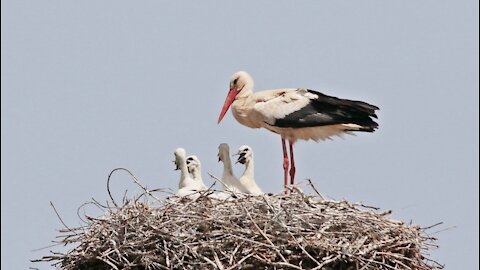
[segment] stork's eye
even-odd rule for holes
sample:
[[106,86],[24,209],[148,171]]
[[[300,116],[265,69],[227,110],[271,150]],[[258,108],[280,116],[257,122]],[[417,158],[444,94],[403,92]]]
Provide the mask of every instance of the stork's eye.
[[238,78],[234,80],[233,83],[234,85],[237,84]]

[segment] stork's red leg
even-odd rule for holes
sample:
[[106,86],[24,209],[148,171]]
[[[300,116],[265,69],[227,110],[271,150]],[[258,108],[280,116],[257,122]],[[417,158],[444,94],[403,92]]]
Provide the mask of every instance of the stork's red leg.
[[291,180],[290,184],[293,185],[294,185],[294,179],[296,170],[295,165],[294,159],[293,144],[290,140],[289,142],[290,152],[290,164],[291,162],[290,171],[290,180]]
[[283,157],[284,157],[283,165],[284,171],[284,182],[285,194],[287,194],[288,178],[288,174],[289,160],[288,158],[286,146],[285,140],[282,136]]

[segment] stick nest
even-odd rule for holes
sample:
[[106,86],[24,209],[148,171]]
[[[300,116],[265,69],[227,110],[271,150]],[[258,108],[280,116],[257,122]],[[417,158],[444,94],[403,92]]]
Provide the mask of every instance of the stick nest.
[[[429,236],[425,231],[441,223],[425,228],[385,218],[391,211],[380,213],[377,208],[343,201],[324,200],[309,179],[310,185],[317,195],[306,195],[296,187],[290,187],[290,195],[279,194],[255,196],[225,192],[232,197],[228,199],[213,199],[211,188],[188,198],[168,197],[160,200],[154,193],[160,191],[164,196],[173,194],[160,190],[147,190],[128,169],[116,168],[110,174],[107,181],[107,190],[113,206],[101,204],[93,199],[80,207],[90,204],[95,205],[105,213],[100,217],[92,217],[85,214],[85,219],[79,216],[85,226],[70,228],[60,219],[66,229],[60,230],[58,244],[76,246],[67,253],[54,252],[32,262],[52,262],[57,269],[68,270],[94,270],[119,269],[132,270],[175,269],[312,269],[335,270],[397,269],[424,270],[443,269],[442,265],[423,256],[429,249],[436,248],[435,238]],[[125,171],[130,174],[134,182],[143,189],[143,193],[131,199],[124,196],[122,204],[117,204],[110,191],[110,178],[115,171]]]
[[86,217],[85,226],[60,230],[60,244],[75,244],[74,248],[65,254],[55,252],[36,261],[53,261],[57,269],[71,270],[92,269],[130,269],[134,270],[155,269],[343,269],[413,269],[417,270],[442,269],[441,265],[424,257],[423,252],[434,247],[434,239],[425,235],[425,230],[417,226],[404,224],[384,217],[390,212],[380,213],[373,208],[342,201],[323,200],[320,196],[307,196],[297,190],[288,195],[281,194],[243,197],[233,200],[215,200],[206,196],[209,192],[201,194],[196,200],[181,199],[172,197],[163,200],[147,198],[150,192],[131,200],[124,199],[122,205],[104,206],[94,201],[106,213],[101,217]]

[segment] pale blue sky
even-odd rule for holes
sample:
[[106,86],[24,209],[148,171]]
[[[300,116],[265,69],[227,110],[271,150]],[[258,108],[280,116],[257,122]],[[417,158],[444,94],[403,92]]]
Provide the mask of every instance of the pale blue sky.
[[[172,170],[173,150],[180,145],[202,160],[205,180],[210,183],[206,172],[222,173],[216,156],[218,143],[228,142],[233,150],[246,143],[255,150],[257,182],[266,192],[280,191],[283,177],[280,136],[261,130],[252,130],[238,124],[229,113],[218,127],[216,121],[228,89],[229,78],[235,71],[246,70],[254,77],[257,90],[284,87],[305,87],[339,97],[364,100],[380,107],[378,132],[318,143],[300,141],[296,147],[297,179],[311,178],[322,192],[334,198],[360,201],[394,211],[392,217],[425,226],[444,221],[442,228],[456,227],[437,234],[439,247],[430,257],[448,265],[446,269],[478,269],[479,210],[478,205],[479,152],[478,1],[216,1],[11,1],[2,1],[1,100],[1,170],[2,186],[1,243],[2,269],[52,268],[47,264],[33,264],[28,261],[46,255],[49,250],[31,251],[50,244],[62,226],[49,205],[52,200],[68,225],[78,225],[77,207],[92,197],[106,201],[105,181],[110,170],[119,166],[129,168],[149,187],[177,187],[179,173]],[[126,176],[117,175],[114,191],[120,196],[123,189],[136,190]]]

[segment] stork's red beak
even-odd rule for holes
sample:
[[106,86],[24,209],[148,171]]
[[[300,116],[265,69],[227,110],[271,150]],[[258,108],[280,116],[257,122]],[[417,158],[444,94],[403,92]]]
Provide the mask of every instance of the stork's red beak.
[[218,120],[217,124],[219,124],[225,115],[232,103],[233,103],[238,92],[236,89],[230,89],[230,90],[227,96],[224,104],[220,114]]

